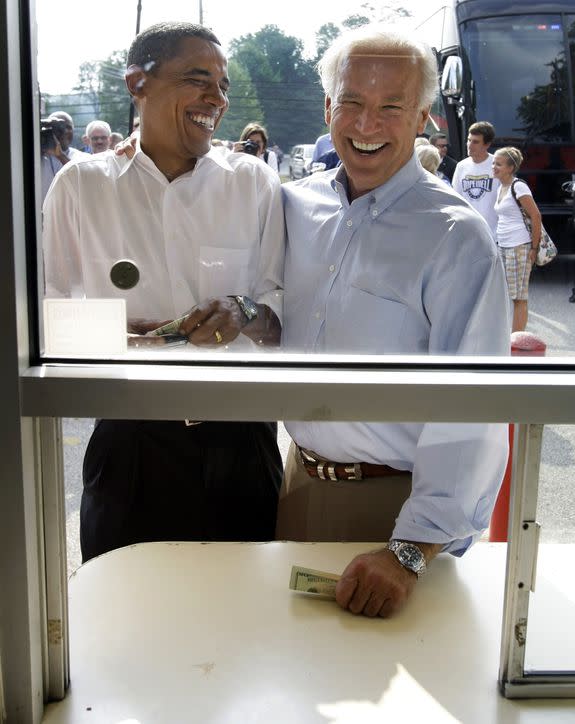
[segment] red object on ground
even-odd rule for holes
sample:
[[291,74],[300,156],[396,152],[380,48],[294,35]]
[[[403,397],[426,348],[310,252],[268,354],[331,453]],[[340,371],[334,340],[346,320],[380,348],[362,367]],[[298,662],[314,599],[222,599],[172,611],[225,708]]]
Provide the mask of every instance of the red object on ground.
[[[509,424],[509,456],[501,488],[498,495],[490,523],[489,532],[489,542],[506,542],[508,538],[508,525],[513,446],[514,430],[514,424]],[[522,331],[511,333],[511,354],[519,356],[545,356],[546,344],[535,335],[529,332]]]

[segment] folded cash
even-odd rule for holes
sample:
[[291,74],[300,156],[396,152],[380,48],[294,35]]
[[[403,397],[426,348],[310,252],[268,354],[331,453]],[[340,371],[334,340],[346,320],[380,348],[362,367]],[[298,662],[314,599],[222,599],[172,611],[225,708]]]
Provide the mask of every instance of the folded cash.
[[176,335],[182,323],[189,315],[189,314],[183,316],[157,328],[151,331],[149,334],[155,336],[172,335]]
[[317,570],[296,566],[292,566],[289,588],[296,591],[308,593],[335,600],[335,588],[340,576],[338,575]]

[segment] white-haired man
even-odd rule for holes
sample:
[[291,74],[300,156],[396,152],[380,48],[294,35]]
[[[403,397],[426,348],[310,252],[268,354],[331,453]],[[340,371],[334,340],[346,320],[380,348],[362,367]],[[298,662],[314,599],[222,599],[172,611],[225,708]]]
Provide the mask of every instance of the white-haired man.
[[[299,351],[371,354],[508,354],[509,348],[506,282],[487,225],[457,194],[422,169],[414,152],[414,137],[424,129],[437,86],[435,58],[429,48],[401,35],[367,27],[338,38],[324,56],[319,66],[325,93],[325,116],[342,166],[283,187],[288,242],[285,275],[284,349]],[[277,538],[301,540],[391,541],[388,547],[354,558],[344,571],[335,591],[338,604],[356,614],[389,616],[406,601],[427,564],[441,549],[460,556],[486,529],[504,471],[507,455],[506,426],[490,424],[405,424],[329,422],[285,422],[294,443],[290,449],[279,504]]]
[[110,125],[105,121],[99,120],[93,120],[86,126],[86,132],[91,150],[93,154],[102,152],[109,149],[109,141],[111,133],[112,133]]

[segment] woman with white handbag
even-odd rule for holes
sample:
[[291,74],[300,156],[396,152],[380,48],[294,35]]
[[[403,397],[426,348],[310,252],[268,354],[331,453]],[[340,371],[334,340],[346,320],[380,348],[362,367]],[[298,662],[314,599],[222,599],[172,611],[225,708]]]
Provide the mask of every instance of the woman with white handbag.
[[530,271],[537,261],[542,232],[541,214],[534,200],[529,185],[514,176],[524,160],[521,152],[516,147],[503,147],[495,152],[493,162],[493,176],[500,181],[500,189],[494,206],[498,219],[496,235],[500,255],[504,265],[510,298],[513,302],[513,319],[512,332],[525,330],[528,317],[528,291]]

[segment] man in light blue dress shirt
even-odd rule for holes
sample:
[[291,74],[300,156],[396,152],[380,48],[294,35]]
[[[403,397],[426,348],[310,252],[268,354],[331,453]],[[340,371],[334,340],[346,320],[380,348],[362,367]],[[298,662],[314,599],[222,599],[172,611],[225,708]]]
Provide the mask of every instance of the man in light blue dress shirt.
[[[286,261],[283,342],[285,350],[334,353],[508,355],[510,345],[507,295],[504,276],[487,224],[460,196],[422,168],[413,151],[414,138],[424,129],[437,87],[436,63],[430,48],[395,33],[365,27],[337,39],[319,65],[326,97],[326,119],[342,166],[282,187],[289,243]],[[479,538],[488,524],[505,469],[507,454],[507,426],[498,424],[443,424],[331,422],[285,422],[293,440],[280,497],[277,538],[301,540],[393,540],[389,547],[355,558],[344,571],[336,592],[338,604],[356,614],[390,616],[404,604],[430,560],[441,550],[460,555]]]

